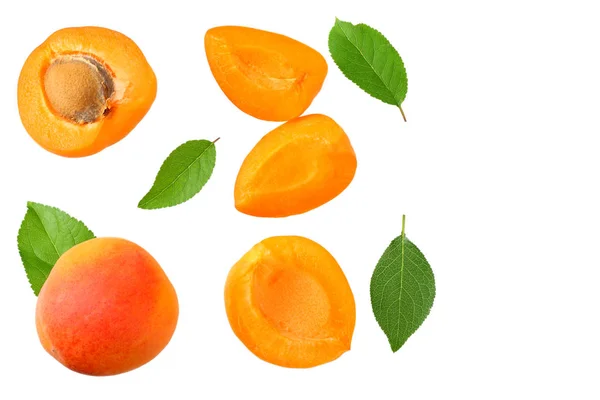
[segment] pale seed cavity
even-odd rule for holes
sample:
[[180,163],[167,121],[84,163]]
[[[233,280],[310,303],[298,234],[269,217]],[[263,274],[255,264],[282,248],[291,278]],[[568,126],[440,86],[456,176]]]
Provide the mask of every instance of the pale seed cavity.
[[64,118],[79,124],[93,123],[110,112],[109,101],[114,92],[114,84],[112,76],[102,64],[91,57],[83,55],[64,55],[52,61],[44,76],[44,90],[52,110]]

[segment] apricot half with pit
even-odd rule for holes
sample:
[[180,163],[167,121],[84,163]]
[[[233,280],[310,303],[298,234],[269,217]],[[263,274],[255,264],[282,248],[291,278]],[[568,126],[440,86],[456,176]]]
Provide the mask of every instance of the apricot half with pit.
[[266,239],[256,245],[233,266],[227,278],[225,290],[225,302],[228,319],[235,334],[251,352],[263,360],[281,366],[293,368],[305,368],[317,366],[335,360],[350,349],[356,318],[354,297],[344,273],[335,259],[324,247],[309,239],[297,236],[279,236]]
[[227,97],[242,111],[258,119],[270,121],[286,121],[302,115],[320,91],[328,71],[326,60],[318,51],[292,38],[279,34],[247,27],[235,26],[222,26],[208,30],[205,36],[205,50],[210,68],[218,84]]
[[174,288],[157,261],[145,250],[135,243],[120,238],[96,238],[79,244],[64,253],[52,269],[39,294],[36,310],[36,323],[38,335],[45,350],[67,368],[83,374],[101,376],[120,374],[142,366],[157,356],[168,344],[176,327],[179,311],[177,296]]
[[77,27],[63,29],[54,33],[30,54],[21,71],[18,84],[18,104],[21,120],[27,132],[43,148],[53,153],[68,157],[80,157],[94,154],[119,141],[129,134],[148,112],[156,96],[157,84],[155,75],[139,47],[129,37],[110,29],[98,27]]

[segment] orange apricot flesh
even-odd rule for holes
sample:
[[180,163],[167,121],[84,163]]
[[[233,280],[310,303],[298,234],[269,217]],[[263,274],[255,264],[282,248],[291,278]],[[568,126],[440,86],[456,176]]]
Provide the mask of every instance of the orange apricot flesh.
[[307,238],[296,236],[279,236],[266,239],[256,245],[233,266],[228,275],[225,290],[225,302],[228,319],[234,333],[250,351],[263,360],[279,366],[294,368],[310,368],[333,361],[350,349],[356,318],[354,297],[344,273],[332,255],[319,244]]
[[210,68],[219,86],[232,103],[244,112],[261,120],[274,121],[286,121],[302,115],[320,91],[328,71],[327,63],[320,53],[307,45],[283,35],[247,27],[233,26],[222,26],[208,30],[205,36],[205,50]]
[[292,120],[278,127],[263,137],[247,156],[240,169],[236,180],[234,192],[235,207],[241,212],[249,215],[261,217],[282,217],[304,213],[325,204],[343,192],[352,181],[357,167],[357,161],[355,153],[348,137],[341,127],[332,119],[324,115],[314,114]]
[[179,309],[176,292],[158,262],[146,251],[137,244],[118,238],[95,238],[77,245],[63,254],[52,269],[39,294],[36,310],[36,326],[41,343],[47,352],[69,369],[84,374],[98,376],[115,375],[135,369],[149,362],[161,352],[170,341],[177,324]]
[[22,68],[18,84],[18,107],[22,123],[29,135],[43,148],[53,153],[67,157],[80,157],[92,155],[116,143],[129,134],[148,112],[156,96],[157,84],[155,75],[139,47],[129,37],[110,29],[98,27],[75,27],[62,29],[52,34],[30,54]]

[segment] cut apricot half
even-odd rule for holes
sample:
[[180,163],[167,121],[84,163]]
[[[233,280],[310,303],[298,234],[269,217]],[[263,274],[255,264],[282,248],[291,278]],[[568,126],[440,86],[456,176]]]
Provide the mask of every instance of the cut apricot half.
[[209,29],[205,36],[205,50],[210,68],[219,86],[232,103],[244,112],[261,120],[274,121],[286,121],[302,115],[319,92],[327,75],[328,67],[324,57],[316,50],[300,42],[283,35],[247,27],[233,26],[224,26]]
[[307,238],[296,236],[278,236],[266,239],[256,245],[233,266],[227,278],[225,290],[225,302],[228,319],[234,333],[250,351],[263,360],[281,366],[293,368],[307,368],[317,366],[334,360],[350,349],[356,318],[354,297],[344,273],[332,255],[319,244]]
[[325,204],[343,192],[353,179],[357,166],[357,161],[355,153],[348,137],[342,128],[332,119],[324,115],[314,114],[292,120],[282,125],[265,135],[248,154],[241,167],[236,180],[234,192],[235,206],[239,211],[249,215],[261,217],[282,217],[304,213]]
[[156,96],[157,84],[155,75],[139,47],[128,37],[118,32],[103,27],[75,27],[62,29],[54,33],[30,54],[22,68],[18,84],[18,106],[21,120],[28,134],[43,148],[53,153],[67,157],[81,157],[94,154],[124,138],[139,123],[149,110]]

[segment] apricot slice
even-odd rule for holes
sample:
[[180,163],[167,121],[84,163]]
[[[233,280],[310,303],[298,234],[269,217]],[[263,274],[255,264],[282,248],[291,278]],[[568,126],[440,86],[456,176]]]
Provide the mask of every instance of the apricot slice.
[[67,157],[80,157],[92,155],[119,141],[129,134],[148,112],[156,96],[157,84],[155,75],[139,47],[128,37],[116,31],[99,27],[76,27],[62,29],[54,33],[30,54],[22,68],[18,84],[18,107],[22,123],[29,135],[43,148],[53,153]]
[[247,156],[241,167],[236,180],[234,192],[235,206],[239,211],[249,215],[263,217],[283,217],[303,213],[325,204],[343,192],[353,179],[357,166],[356,156],[348,137],[340,126],[332,119],[323,115],[315,114],[294,119],[278,127],[263,137]]
[[261,120],[274,121],[286,121],[302,115],[319,92],[327,75],[328,67],[324,57],[314,49],[289,37],[274,33],[241,26],[223,26],[209,29],[205,36],[205,50],[210,68],[218,84],[227,97],[242,111]]
[[354,298],[346,277],[334,257],[324,248],[312,240],[297,236],[280,236],[266,239],[257,244],[232,267],[227,278],[225,290],[225,302],[228,319],[234,333],[250,351],[263,360],[281,366],[295,368],[307,368],[317,366],[334,360],[350,349],[355,323],[356,315]]
[[138,368],[151,360],[163,350],[171,339],[177,324],[179,309],[176,292],[158,262],[146,251],[138,245],[126,240],[117,238],[95,238],[77,245],[63,254],[52,269],[39,294],[36,310],[36,326],[41,343],[47,352],[69,369],[83,374],[99,376],[120,374]]

